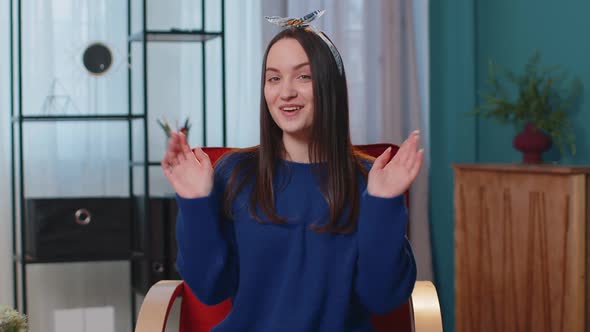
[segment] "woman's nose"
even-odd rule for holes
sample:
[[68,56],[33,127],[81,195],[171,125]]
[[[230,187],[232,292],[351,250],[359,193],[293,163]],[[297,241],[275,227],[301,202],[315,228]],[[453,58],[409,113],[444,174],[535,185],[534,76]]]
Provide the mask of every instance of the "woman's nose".
[[291,83],[285,82],[281,88],[281,95],[280,93],[281,98],[286,100],[291,99],[297,96],[297,92],[293,85]]

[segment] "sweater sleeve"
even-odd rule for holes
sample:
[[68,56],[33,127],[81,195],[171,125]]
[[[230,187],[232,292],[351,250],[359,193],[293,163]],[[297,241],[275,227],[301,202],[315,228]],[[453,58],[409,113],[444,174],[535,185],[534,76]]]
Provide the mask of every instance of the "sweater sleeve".
[[200,198],[188,199],[176,195],[179,208],[176,229],[178,248],[176,265],[179,273],[190,288],[201,302],[208,305],[217,304],[234,295],[237,287],[238,267],[233,222],[229,221],[222,217],[221,204],[225,187],[225,182],[222,175],[223,171],[216,167],[214,189],[209,196]]
[[405,235],[408,216],[403,194],[392,198],[383,198],[372,196],[366,190],[362,193],[361,200],[358,227],[358,246],[357,273],[355,283],[355,290],[361,302],[370,312],[379,314],[389,312],[409,299],[413,290],[416,279],[416,265],[410,244]]

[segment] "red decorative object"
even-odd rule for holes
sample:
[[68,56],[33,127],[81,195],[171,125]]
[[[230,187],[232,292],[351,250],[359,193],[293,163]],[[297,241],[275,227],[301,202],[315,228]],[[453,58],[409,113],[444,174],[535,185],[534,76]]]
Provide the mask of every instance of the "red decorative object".
[[513,140],[513,145],[515,148],[523,153],[523,163],[538,163],[542,162],[542,153],[546,151],[551,147],[552,143],[551,137],[531,123],[525,125],[524,130],[519,133]]

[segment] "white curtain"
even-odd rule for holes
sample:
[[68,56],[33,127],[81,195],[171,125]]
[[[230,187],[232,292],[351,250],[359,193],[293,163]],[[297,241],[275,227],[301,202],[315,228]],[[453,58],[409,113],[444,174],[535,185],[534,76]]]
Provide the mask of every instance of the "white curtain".
[[427,59],[423,58],[427,55],[427,0],[377,0],[373,1],[351,0],[288,0],[288,16],[300,17],[316,9],[326,9],[326,13],[312,24],[327,33],[341,53],[347,73],[352,139],[355,144],[382,142],[391,142],[399,144],[415,129],[420,129],[422,140],[426,153],[425,163],[421,173],[411,189],[410,214],[410,237],[418,263],[418,278],[432,280],[432,267],[428,212],[428,131],[428,100]]
[[253,146],[259,144],[260,77],[263,52],[264,52],[263,33],[264,22],[262,9],[266,0],[227,0],[226,2],[227,56],[226,85],[228,146],[241,147]]

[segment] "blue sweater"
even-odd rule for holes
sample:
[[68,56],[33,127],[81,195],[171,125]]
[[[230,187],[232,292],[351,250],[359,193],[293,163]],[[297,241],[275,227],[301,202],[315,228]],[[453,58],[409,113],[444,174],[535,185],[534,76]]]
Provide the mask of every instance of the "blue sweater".
[[248,214],[250,185],[243,188],[232,205],[234,221],[223,220],[221,198],[232,170],[242,153],[233,153],[216,164],[214,188],[210,196],[188,200],[177,195],[179,214],[177,222],[177,238],[178,244],[177,265],[178,271],[199,300],[206,304],[215,304],[232,297],[232,311],[213,331],[298,331],[373,331],[369,319],[371,313],[385,313],[406,301],[412,292],[416,277],[416,266],[409,242],[405,236],[407,214],[402,195],[390,199],[374,197],[367,193],[365,179],[360,183],[361,197],[358,225],[356,232],[346,235],[319,233],[309,228],[309,224],[325,221],[328,206],[318,186],[311,164],[282,161],[277,173],[275,184],[275,203],[278,214],[287,219],[285,224],[259,223]]

